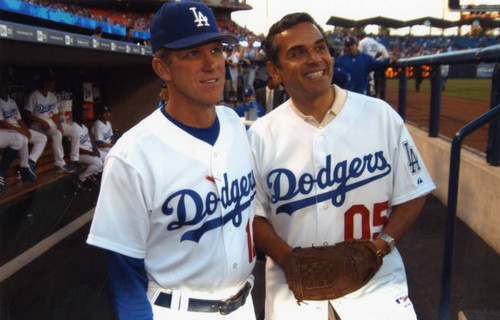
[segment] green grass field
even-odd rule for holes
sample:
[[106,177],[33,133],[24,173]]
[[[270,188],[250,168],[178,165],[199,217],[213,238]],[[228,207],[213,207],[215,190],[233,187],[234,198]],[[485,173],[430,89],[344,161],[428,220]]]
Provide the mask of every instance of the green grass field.
[[[442,95],[464,98],[489,102],[491,98],[491,87],[492,79],[479,79],[447,79],[446,85],[446,89],[442,91]],[[430,79],[426,77],[421,84],[420,91],[423,92],[430,93]],[[398,88],[399,84],[399,79],[387,79],[387,87],[394,88]],[[407,85],[408,91],[415,91],[415,79],[408,79]]]

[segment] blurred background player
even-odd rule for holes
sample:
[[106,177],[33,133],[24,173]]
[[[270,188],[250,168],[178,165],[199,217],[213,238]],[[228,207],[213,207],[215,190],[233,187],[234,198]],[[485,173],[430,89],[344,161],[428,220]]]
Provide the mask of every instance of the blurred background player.
[[120,39],[120,41],[131,43],[134,43],[134,41],[132,37],[133,35],[133,30],[134,30],[132,26],[128,26],[127,28],[126,26],[126,31],[125,36]]
[[[384,45],[377,41],[374,35],[367,36],[364,32],[360,35],[361,40],[359,42],[359,51],[363,52],[369,55],[378,61],[382,61],[390,57],[387,50]],[[385,78],[385,70],[370,71],[369,78],[370,76],[368,94],[375,97],[380,94],[381,87],[382,83]]]
[[104,160],[107,153],[105,152],[100,152],[96,146],[92,144],[87,126],[85,125],[85,121],[88,119],[87,114],[88,110],[78,103],[75,108],[74,121],[72,125],[78,131],[80,139],[80,162],[87,165],[84,171],[79,174],[76,180],[76,184],[78,189],[85,191],[89,189],[88,185],[86,183],[87,179],[102,171],[103,170]]
[[102,28],[101,26],[96,26],[96,29],[95,27],[94,32],[92,36],[94,38],[101,38],[103,33]]
[[263,106],[267,114],[280,105],[288,98],[286,92],[280,83],[279,83],[269,76],[267,80],[267,84],[263,87],[256,90],[255,96],[257,103]]
[[226,76],[226,81],[225,92],[226,102],[230,102],[234,104],[237,100],[238,80],[239,75],[238,68],[239,67],[240,47],[239,45],[235,46],[227,46],[225,51],[226,57],[226,65],[228,69],[229,73],[229,77]]
[[[24,107],[26,118],[31,121],[30,127],[35,130],[45,134],[52,139],[52,145],[55,161],[55,170],[58,172],[72,172],[76,170],[76,166],[80,167],[79,158],[79,134],[69,125],[61,122],[57,99],[53,92],[55,85],[55,80],[51,74],[43,73],[39,81],[39,87],[32,92],[27,98]],[[70,159],[75,166],[71,165],[66,164],[64,157],[64,152],[62,140],[63,136],[68,136],[71,140]]]
[[[28,128],[22,118],[16,103],[9,95],[11,85],[10,81],[2,79],[0,85],[0,127],[19,134],[22,139],[22,146],[19,150],[20,163],[19,164],[19,170],[23,177],[31,181],[35,181],[37,177],[35,172],[35,165],[44,150],[47,140],[46,136],[34,130]],[[28,144],[32,144],[31,152],[29,153]]]
[[255,102],[255,97],[254,90],[250,87],[248,87],[244,89],[243,94],[243,102],[233,110],[241,117],[245,117],[245,112],[248,112],[251,105],[250,105],[252,101],[254,101],[256,105],[257,109],[257,116],[258,118],[263,117],[266,113],[266,111],[262,105],[260,105],[256,100]]
[[167,104],[168,100],[168,89],[166,84],[164,80],[162,79],[160,79],[160,91],[159,98],[160,96],[160,101],[158,105],[158,108],[162,108]]
[[258,63],[259,57],[259,49],[254,46],[255,41],[255,37],[249,36],[247,39],[247,46],[245,47],[242,46],[240,50],[240,59],[242,63],[243,73],[243,88],[251,87],[253,90],[254,84],[256,70],[258,66],[257,61]]
[[391,64],[391,59],[389,58],[379,62],[369,55],[358,50],[358,46],[356,40],[352,37],[347,37],[344,42],[344,47],[345,53],[337,58],[335,62],[335,67],[340,67],[350,75],[350,80],[351,86],[344,89],[364,94],[368,94],[369,76],[370,71],[379,70],[384,70]]
[[103,152],[107,154],[115,142],[115,139],[111,123],[109,120],[110,116],[110,109],[106,106],[102,106],[97,109],[98,113],[98,118],[94,123],[91,130],[95,143],[99,149],[99,151]]

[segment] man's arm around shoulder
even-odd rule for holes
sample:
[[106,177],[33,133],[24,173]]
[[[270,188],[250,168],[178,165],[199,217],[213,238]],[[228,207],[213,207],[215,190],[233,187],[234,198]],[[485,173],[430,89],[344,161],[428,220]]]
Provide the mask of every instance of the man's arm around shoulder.
[[262,217],[256,217],[254,223],[254,239],[256,247],[274,260],[277,264],[281,266],[287,276],[289,269],[291,256],[293,248],[289,246],[286,242],[279,237],[272,226],[268,221],[268,220]]

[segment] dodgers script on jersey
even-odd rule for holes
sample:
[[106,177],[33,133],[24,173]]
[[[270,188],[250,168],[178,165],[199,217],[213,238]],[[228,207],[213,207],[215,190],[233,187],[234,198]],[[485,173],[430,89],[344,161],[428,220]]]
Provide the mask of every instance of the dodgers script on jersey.
[[256,188],[250,153],[245,129],[234,111],[226,107],[215,107],[220,124],[220,132],[214,147],[195,138],[168,120],[159,109],[123,135],[107,156],[102,184],[88,243],[135,258],[144,259],[146,272],[164,289],[194,290],[216,294],[225,290],[242,287],[250,275],[255,263],[252,225],[254,217]]
[[[383,101],[347,91],[347,97],[338,115],[322,129],[312,126],[299,117],[291,107],[289,100],[253,125],[249,131],[250,142],[254,158],[258,193],[256,215],[266,217],[279,236],[292,247],[304,247],[330,245],[353,238],[360,239],[374,239],[378,237],[391,213],[391,207],[424,195],[435,188],[409,133],[399,115]],[[269,291],[266,297],[266,319],[277,319],[276,314],[284,315],[281,319],[292,318],[327,319],[327,303],[322,301],[311,301],[298,306],[288,286],[281,268],[268,258],[266,266],[266,285]],[[387,295],[407,297],[406,279],[402,259],[395,249],[391,254],[387,255],[381,268],[375,276],[366,286],[355,292],[332,302],[339,315],[344,319],[342,301],[355,299],[362,302],[355,307],[366,316],[374,316],[373,310],[367,311],[371,304],[376,311],[377,298],[373,299],[374,288],[381,288],[389,279],[394,286],[379,299],[385,299]],[[370,301],[359,299],[365,292],[371,292]],[[347,319],[365,319],[360,314]],[[339,99],[340,88],[336,87],[336,99]],[[399,319],[407,319],[403,310]],[[393,312],[400,307],[395,304]]]
[[51,119],[53,115],[59,113],[57,103],[57,98],[52,92],[48,92],[46,96],[42,95],[39,90],[34,90],[27,99],[25,105],[24,109],[32,113],[33,115],[44,119],[44,120]]

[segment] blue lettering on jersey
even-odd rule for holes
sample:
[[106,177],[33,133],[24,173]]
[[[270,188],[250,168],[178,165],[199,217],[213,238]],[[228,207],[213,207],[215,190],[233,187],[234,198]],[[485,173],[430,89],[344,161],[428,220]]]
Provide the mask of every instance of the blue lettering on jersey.
[[18,111],[17,108],[11,108],[13,109],[5,110],[3,112],[3,116],[5,120],[7,120],[18,115]]
[[[249,207],[256,194],[255,187],[255,180],[253,170],[247,175],[229,182],[226,174],[224,174],[224,185],[221,190],[221,194],[220,199],[216,192],[209,192],[204,200],[196,191],[189,189],[180,190],[174,193],[167,198],[162,207],[162,213],[168,216],[177,213],[177,221],[171,222],[166,228],[171,231],[177,230],[185,226],[192,225],[203,224],[197,229],[191,230],[184,233],[181,238],[181,242],[187,240],[198,242],[205,233],[222,226],[231,221],[235,227],[241,226],[242,218],[242,212]],[[215,213],[219,204],[225,209],[234,205],[233,209],[224,216],[209,220],[208,217]],[[192,220],[187,221],[187,203],[194,204],[196,212]],[[171,205],[176,202],[178,206]]]
[[89,141],[90,138],[88,133],[84,133],[86,134],[81,134],[80,137],[80,144],[83,145],[88,141]]
[[55,109],[56,108],[56,104],[54,103],[46,105],[40,104],[36,105],[35,109],[38,114],[43,114],[48,113]]
[[416,155],[413,148],[409,143],[409,142],[404,140],[403,145],[406,151],[406,153],[408,160],[408,166],[411,173],[411,174],[415,174],[421,171],[421,168],[418,157]]
[[[315,194],[310,197],[295,201],[290,201],[277,207],[276,214],[285,213],[290,215],[299,210],[323,201],[331,200],[333,205],[340,207],[344,202],[348,192],[382,178],[391,172],[391,166],[383,154],[383,150],[372,154],[368,154],[361,158],[355,158],[350,161],[345,160],[337,163],[332,168],[332,158],[330,154],[326,158],[326,166],[319,171],[316,177],[309,173],[305,173],[297,178],[289,169],[275,169],[270,172],[267,177],[267,187],[272,190],[271,201],[273,204],[279,201],[286,201],[291,200],[299,194],[306,195],[310,194],[313,190],[315,185],[322,190],[336,185],[336,189],[331,189],[327,192]],[[348,184],[351,179],[360,177],[366,171],[372,175],[361,180]]]

